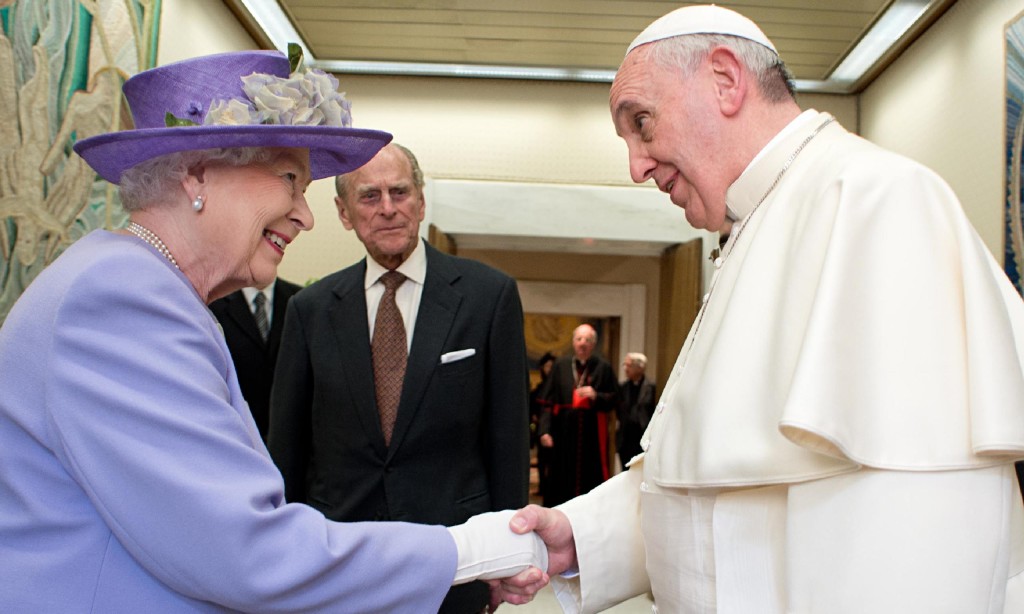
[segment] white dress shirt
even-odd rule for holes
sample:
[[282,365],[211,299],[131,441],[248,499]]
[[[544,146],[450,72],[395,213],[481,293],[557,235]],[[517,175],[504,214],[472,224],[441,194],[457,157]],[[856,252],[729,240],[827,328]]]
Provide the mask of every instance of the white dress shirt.
[[242,289],[243,295],[245,296],[248,307],[251,313],[255,314],[255,310],[254,299],[257,293],[262,293],[266,297],[265,306],[268,328],[272,326],[273,302],[274,291],[276,280],[275,280],[262,289],[263,290],[253,287],[246,287]]
[[[418,240],[413,252],[396,270],[406,276],[407,280],[396,290],[396,302],[403,319],[406,331],[407,349],[411,349],[415,320],[417,316],[427,269],[426,253],[422,240]],[[385,290],[380,278],[388,270],[368,255],[366,259],[367,265],[364,285],[369,331],[371,342],[373,337],[378,306]]]

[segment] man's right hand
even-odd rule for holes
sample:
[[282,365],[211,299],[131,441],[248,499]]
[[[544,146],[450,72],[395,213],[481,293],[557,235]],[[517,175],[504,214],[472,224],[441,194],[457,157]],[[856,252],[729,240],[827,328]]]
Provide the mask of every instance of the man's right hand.
[[501,580],[496,592],[492,589],[492,598],[497,591],[503,600],[512,604],[521,604],[528,603],[538,591],[548,584],[549,575],[561,573],[577,565],[577,557],[574,538],[571,525],[566,515],[559,510],[546,508],[535,505],[530,505],[516,512],[508,525],[513,532],[521,534],[533,531],[541,538],[548,548],[548,567],[547,571],[530,568],[512,577]]

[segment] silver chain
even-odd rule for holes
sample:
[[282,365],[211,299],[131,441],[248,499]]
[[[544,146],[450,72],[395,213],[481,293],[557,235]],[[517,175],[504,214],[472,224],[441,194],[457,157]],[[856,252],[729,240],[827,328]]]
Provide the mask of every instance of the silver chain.
[[[731,240],[730,253],[755,213],[761,205],[774,190],[780,182],[784,175],[801,152],[825,127],[835,121],[835,117],[829,117],[805,138],[789,157],[771,184],[760,199],[751,210],[735,235]],[[717,281],[717,275],[713,280],[699,312],[697,321],[694,328],[690,346],[687,350],[687,355],[684,359],[681,368],[685,366],[698,332],[709,303]]]
[[793,152],[770,185],[740,227],[733,242],[734,245],[741,235],[747,224],[761,205],[773,191],[777,186],[788,169],[805,147],[827,126],[836,120],[834,117],[829,117],[810,134],[805,139]]

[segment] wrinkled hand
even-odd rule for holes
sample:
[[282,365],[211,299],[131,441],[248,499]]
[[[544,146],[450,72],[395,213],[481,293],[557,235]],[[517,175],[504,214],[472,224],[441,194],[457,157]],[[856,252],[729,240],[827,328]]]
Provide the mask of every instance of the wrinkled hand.
[[531,601],[537,592],[549,583],[550,574],[558,574],[577,565],[577,559],[574,536],[567,516],[562,511],[530,505],[518,511],[512,518],[508,526],[513,532],[521,534],[533,531],[543,540],[548,549],[548,570],[541,570],[535,567],[529,568],[510,578],[490,581],[491,591],[491,606],[492,611],[503,601],[517,605],[525,604]]
[[597,397],[597,393],[595,389],[591,386],[582,386],[577,389],[577,395],[583,398],[594,399]]

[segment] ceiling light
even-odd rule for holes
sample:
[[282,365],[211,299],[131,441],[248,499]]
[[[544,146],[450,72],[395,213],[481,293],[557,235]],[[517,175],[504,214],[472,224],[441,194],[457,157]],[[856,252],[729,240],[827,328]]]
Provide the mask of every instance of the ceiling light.
[[519,79],[599,82],[611,83],[616,71],[595,69],[489,65],[367,61],[313,61],[309,65],[329,72],[418,76]]
[[930,6],[931,0],[896,0],[885,12],[830,75],[829,80],[851,83],[862,77],[879,59],[882,55],[912,27]]
[[300,44],[307,65],[314,57],[281,7],[277,0],[242,0],[242,3],[277,50],[287,50],[288,44],[293,43]]

